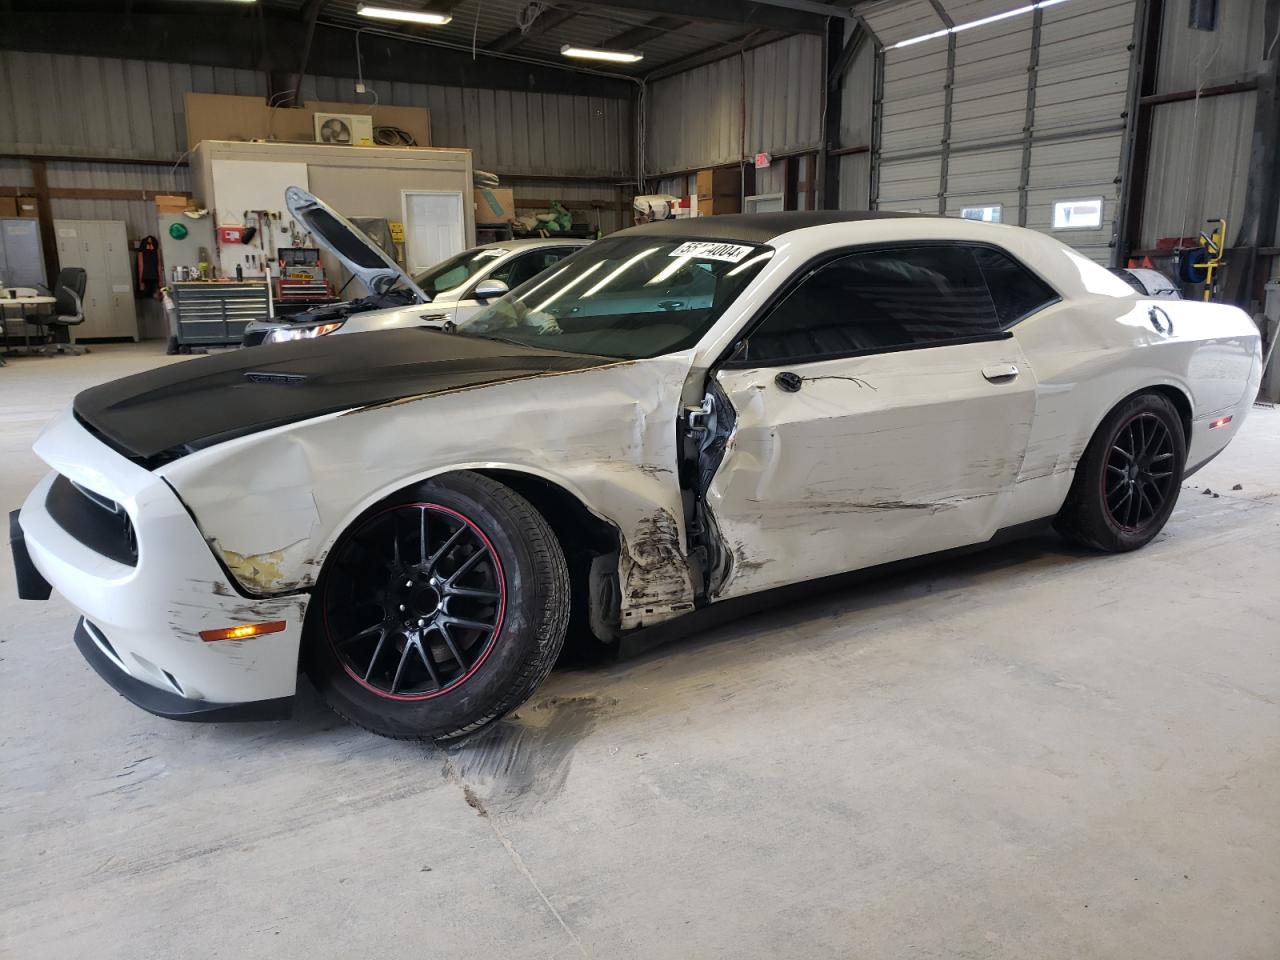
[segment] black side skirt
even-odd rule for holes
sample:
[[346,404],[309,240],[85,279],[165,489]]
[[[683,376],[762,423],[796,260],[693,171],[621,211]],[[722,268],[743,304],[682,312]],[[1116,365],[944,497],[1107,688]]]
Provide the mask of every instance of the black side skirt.
[[115,691],[135,705],[152,714],[174,720],[193,722],[260,721],[287,719],[291,714],[293,698],[289,697],[241,703],[219,703],[185,698],[150,685],[127,674],[100,649],[89,633],[85,620],[80,618],[74,636],[76,645],[86,660]]

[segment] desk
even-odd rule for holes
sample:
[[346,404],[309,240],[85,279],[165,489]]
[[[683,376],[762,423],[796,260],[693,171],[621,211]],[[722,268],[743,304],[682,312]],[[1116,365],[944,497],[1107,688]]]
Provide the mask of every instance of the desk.
[[[7,297],[7,291],[0,290],[0,325],[3,325],[4,335],[4,347],[8,347],[8,332],[7,325],[3,319],[4,313],[10,306],[19,306],[24,327],[24,347],[26,354],[30,353],[29,325],[26,320],[29,307],[55,304],[57,299],[53,296],[24,296],[13,298]],[[11,355],[21,355],[14,351],[5,351]]]

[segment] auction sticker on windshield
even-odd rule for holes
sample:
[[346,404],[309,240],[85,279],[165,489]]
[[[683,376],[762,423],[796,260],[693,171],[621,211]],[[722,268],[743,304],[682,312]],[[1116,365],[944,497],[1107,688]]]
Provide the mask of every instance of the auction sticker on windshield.
[[706,241],[688,241],[675,248],[668,257],[686,257],[698,259],[726,261],[736,263],[753,251],[753,247],[735,244]]

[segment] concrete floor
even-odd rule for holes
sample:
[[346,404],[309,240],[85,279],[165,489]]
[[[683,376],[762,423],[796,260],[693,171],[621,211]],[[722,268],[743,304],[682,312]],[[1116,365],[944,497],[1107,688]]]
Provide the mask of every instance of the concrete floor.
[[[453,751],[381,740],[338,722],[306,688],[295,720],[278,724],[207,726],[170,723],[138,711],[105,687],[72,647],[73,614],[64,604],[15,601],[8,552],[0,562],[0,957],[443,957],[758,958],[792,957],[1276,959],[1280,945],[1280,410],[1257,408],[1228,452],[1189,483],[1165,534],[1141,553],[1118,557],[1087,556],[1044,538],[826,594],[704,631],[630,661],[559,670],[526,708],[484,740]],[[42,470],[28,448],[42,422],[82,387],[163,361],[154,346],[99,349],[87,357],[17,360],[0,371],[0,503],[15,507]]]

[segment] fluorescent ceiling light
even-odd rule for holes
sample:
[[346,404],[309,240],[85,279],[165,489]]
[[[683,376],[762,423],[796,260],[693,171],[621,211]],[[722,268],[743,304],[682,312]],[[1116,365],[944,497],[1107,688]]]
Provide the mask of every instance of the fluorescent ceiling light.
[[898,42],[892,45],[892,49],[901,48],[1000,21],[1066,2],[1066,0],[1041,0],[1041,2],[1026,5],[993,15]]
[[452,17],[447,14],[362,3],[357,8],[357,13],[362,16],[379,19],[410,23],[442,26],[451,22]]
[[580,47],[569,44],[564,44],[560,51],[563,56],[573,58],[598,60],[621,63],[634,63],[643,59],[643,54],[633,52]]

